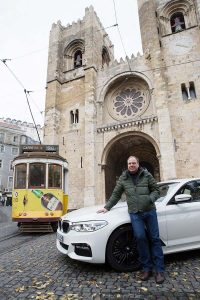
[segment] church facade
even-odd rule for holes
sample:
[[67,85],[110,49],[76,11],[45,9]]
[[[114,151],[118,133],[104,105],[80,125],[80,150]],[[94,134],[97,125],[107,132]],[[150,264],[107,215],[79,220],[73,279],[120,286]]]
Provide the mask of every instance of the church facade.
[[200,176],[200,31],[200,0],[138,0],[138,7],[143,51],[143,55],[132,56],[118,61],[114,60],[113,46],[92,6],[86,9],[84,18],[64,27],[60,22],[53,24],[50,34],[45,115],[44,138],[44,144],[58,144],[62,156],[66,158],[69,164],[69,208],[76,208],[103,203],[108,199],[118,178],[127,165],[127,159],[131,154],[139,157],[141,165],[148,169],[158,181],[179,178]]

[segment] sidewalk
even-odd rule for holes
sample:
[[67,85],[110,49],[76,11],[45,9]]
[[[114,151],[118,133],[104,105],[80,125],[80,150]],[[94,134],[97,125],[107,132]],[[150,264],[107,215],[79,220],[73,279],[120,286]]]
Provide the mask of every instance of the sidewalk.
[[0,223],[9,222],[11,220],[12,208],[11,206],[0,206]]
[[0,240],[5,237],[16,233],[19,230],[17,226],[17,222],[12,222],[12,207],[10,206],[0,206]]

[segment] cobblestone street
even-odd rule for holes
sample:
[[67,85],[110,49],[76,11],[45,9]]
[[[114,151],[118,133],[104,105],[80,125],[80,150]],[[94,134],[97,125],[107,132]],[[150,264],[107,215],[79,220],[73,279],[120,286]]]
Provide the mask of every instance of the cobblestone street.
[[[195,251],[174,255],[166,256],[166,281],[161,285],[156,284],[153,277],[147,282],[141,282],[139,279],[139,273],[121,273],[113,271],[110,267],[103,265],[92,265],[74,261],[62,255],[57,251],[55,243],[56,233],[51,234],[38,235],[25,235],[30,239],[23,242],[16,247],[8,247],[4,254],[1,251],[0,264],[0,300],[15,299],[46,299],[55,300],[59,299],[63,300],[68,299],[82,299],[86,300],[91,299],[97,300],[104,299],[156,299],[160,300],[187,299],[200,299],[200,251]],[[4,221],[0,223],[1,227],[1,239],[3,227],[8,228],[8,222],[16,232],[16,224],[12,225],[4,217]],[[4,246],[9,241],[4,240]],[[0,242],[0,251],[2,246]]]

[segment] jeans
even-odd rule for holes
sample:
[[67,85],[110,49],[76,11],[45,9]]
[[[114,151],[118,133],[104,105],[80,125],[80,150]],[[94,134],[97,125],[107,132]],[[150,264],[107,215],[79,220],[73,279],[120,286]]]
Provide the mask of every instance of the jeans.
[[159,236],[159,231],[157,218],[157,214],[155,209],[151,209],[151,210],[144,212],[130,213],[130,216],[133,229],[133,232],[137,242],[137,246],[139,255],[139,260],[141,264],[144,271],[151,271],[154,267],[156,272],[164,272],[164,258],[161,243]]

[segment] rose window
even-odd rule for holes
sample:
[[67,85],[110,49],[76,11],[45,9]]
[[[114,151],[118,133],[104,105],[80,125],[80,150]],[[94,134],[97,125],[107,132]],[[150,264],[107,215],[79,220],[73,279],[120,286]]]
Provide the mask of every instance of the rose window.
[[142,110],[145,103],[145,98],[143,92],[140,91],[135,89],[127,89],[125,90],[120,92],[113,101],[114,106],[113,107],[113,108],[115,112],[118,116],[120,115],[123,117],[128,117],[133,116],[137,114]]

